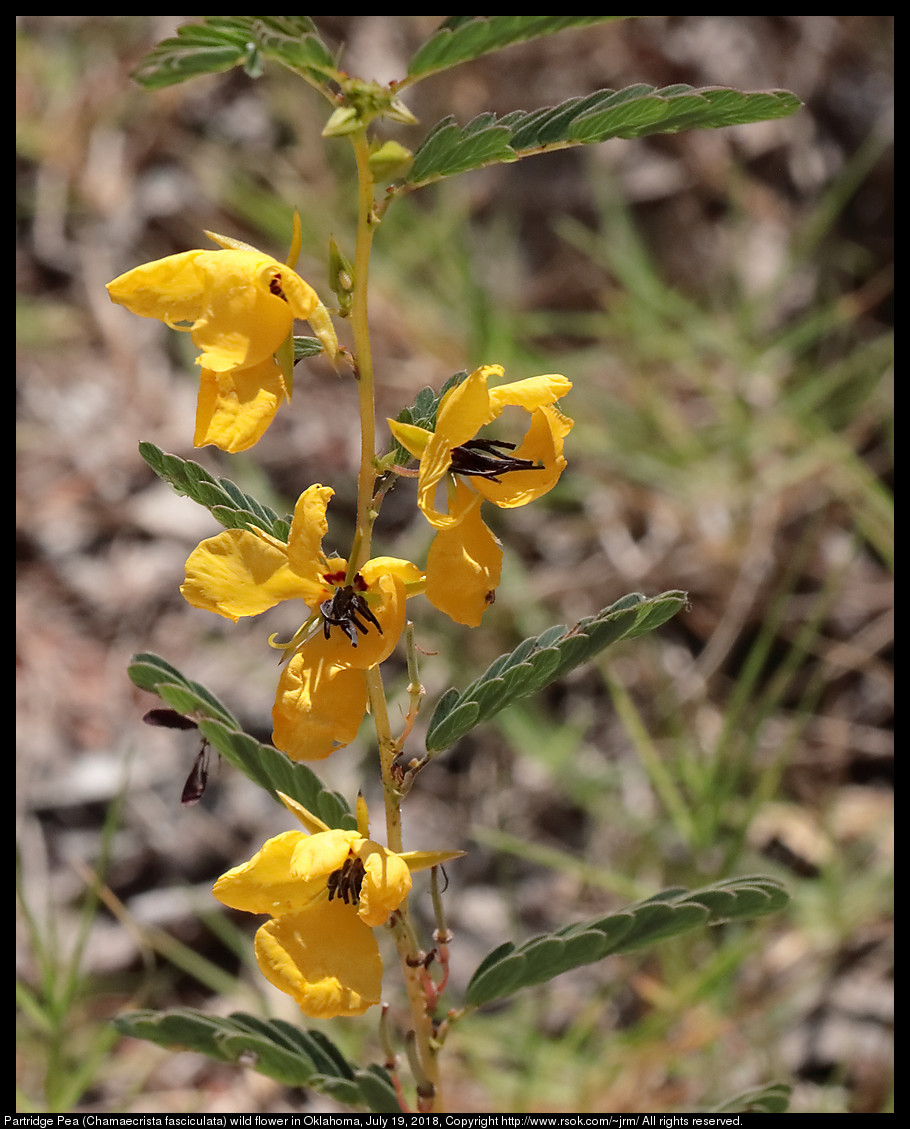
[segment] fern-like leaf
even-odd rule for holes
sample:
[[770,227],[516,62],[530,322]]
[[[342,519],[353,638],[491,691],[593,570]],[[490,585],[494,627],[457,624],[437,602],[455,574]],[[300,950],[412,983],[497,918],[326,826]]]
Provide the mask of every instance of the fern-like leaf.
[[553,16],[501,15],[497,16],[450,16],[415,54],[408,67],[408,78],[417,79],[509,46],[568,29],[625,18],[620,16]]
[[638,593],[629,594],[594,616],[583,619],[571,629],[559,624],[535,637],[526,639],[511,652],[496,659],[482,675],[461,692],[449,690],[438,703],[429,724],[426,742],[428,753],[438,752],[452,744],[474,727],[520,699],[538,691],[619,640],[637,637],[658,627],[686,605],[686,593],[670,591],[649,599]]
[[139,446],[140,454],[156,474],[171,485],[177,493],[190,498],[208,509],[220,524],[229,529],[261,529],[283,542],[287,542],[290,528],[290,517],[280,518],[273,510],[242,491],[228,478],[216,478],[198,463],[164,452],[152,443],[142,442]]
[[490,113],[483,113],[461,128],[451,116],[436,124],[415,153],[413,165],[397,191],[408,191],[465,171],[577,145],[693,129],[719,128],[790,116],[802,103],[793,93],[781,90],[747,92],[718,87],[696,89],[683,83],[659,89],[645,84],[636,84],[620,90],[606,89],[533,111],[516,111],[499,118]]
[[466,994],[467,1003],[476,1006],[510,995],[522,988],[548,981],[566,971],[601,960],[610,955],[643,948],[699,927],[735,920],[751,919],[780,911],[790,900],[783,886],[775,880],[758,875],[726,880],[692,892],[674,888],[616,913],[567,926],[552,934],[535,937],[519,946],[509,943],[500,946],[484,959],[471,977]]

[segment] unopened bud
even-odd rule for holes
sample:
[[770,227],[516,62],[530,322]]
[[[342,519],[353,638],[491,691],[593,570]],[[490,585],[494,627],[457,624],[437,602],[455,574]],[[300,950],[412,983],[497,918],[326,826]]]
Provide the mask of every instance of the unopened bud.
[[369,163],[372,174],[377,181],[390,181],[404,176],[410,168],[413,162],[413,152],[396,141],[390,140],[384,143],[369,156]]
[[330,238],[328,260],[330,287],[337,297],[341,314],[345,317],[349,312],[352,304],[354,283],[354,266],[341,250],[334,238]]
[[347,135],[355,132],[363,127],[362,117],[355,106],[340,106],[332,114],[322,131],[322,137],[338,137]]

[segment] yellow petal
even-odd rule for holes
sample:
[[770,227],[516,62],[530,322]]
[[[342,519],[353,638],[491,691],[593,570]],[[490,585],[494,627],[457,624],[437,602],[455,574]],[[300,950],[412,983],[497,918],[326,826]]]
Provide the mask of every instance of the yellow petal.
[[421,585],[424,579],[424,573],[418,566],[407,560],[385,556],[373,558],[360,570],[363,578],[367,581],[368,585],[374,583],[382,574],[390,574],[399,578],[408,590],[409,595]]
[[386,419],[394,439],[413,456],[419,459],[424,453],[433,433],[421,427],[391,419]]
[[288,558],[297,575],[314,580],[321,579],[319,574],[325,570],[325,558],[321,547],[328,530],[326,515],[327,506],[334,493],[332,488],[314,484],[308,488],[300,495],[296,504],[288,541]]
[[[289,334],[295,315],[286,296],[294,271],[266,255],[242,250],[205,251],[195,262],[204,273],[206,286],[203,308],[192,329],[193,342],[203,351],[197,363],[216,372],[259,364],[273,354]],[[297,278],[302,287],[307,285]]]
[[493,419],[496,413],[491,404],[491,394],[487,387],[488,380],[492,377],[501,377],[504,371],[500,365],[486,365],[477,369],[443,397],[438,408],[435,435],[440,437],[451,448],[461,445],[474,437],[479,429]]
[[273,540],[246,530],[228,530],[218,536],[204,540],[192,553],[186,563],[186,578],[180,592],[192,606],[211,611],[235,621],[242,616],[256,615],[287,599],[304,597],[309,590],[289,566],[286,554]]
[[226,451],[234,453],[251,448],[263,435],[286,397],[286,387],[281,369],[271,356],[257,366],[220,373],[202,369],[196,419],[194,446],[198,447],[213,444]]
[[505,406],[519,406],[528,411],[553,403],[572,389],[572,383],[560,374],[547,374],[501,385],[490,389],[490,399],[496,415],[500,414]]
[[408,866],[401,856],[384,848],[379,844],[369,840],[361,840],[356,851],[365,868],[357,913],[367,925],[374,927],[384,924],[390,915],[404,900],[411,890],[412,882]]
[[291,860],[291,870],[303,881],[321,881],[324,887],[328,876],[341,867],[351,851],[352,844],[359,839],[357,832],[338,829],[331,829],[323,833],[301,838],[298,842]]
[[503,373],[499,366],[485,366],[478,369],[443,397],[437,413],[436,429],[428,442],[421,458],[418,485],[418,505],[431,524],[440,529],[455,523],[451,516],[436,508],[437,488],[451,467],[451,450],[474,438],[480,428],[493,419],[495,414],[491,409],[487,382],[490,376]]
[[511,471],[503,475],[499,482],[472,476],[471,484],[481,495],[503,508],[512,508],[525,505],[549,492],[556,484],[567,462],[563,456],[563,440],[572,428],[574,422],[549,405],[533,410],[529,428],[524,440],[514,453],[514,457],[531,460],[543,464],[542,469]]
[[[478,626],[486,609],[493,602],[501,574],[502,551],[498,541],[482,520],[480,513],[480,497],[474,494],[474,504],[465,509],[460,524],[438,531],[430,547],[427,562],[426,597],[433,605],[455,621],[470,626]],[[464,496],[471,493],[467,485],[458,482],[458,493]]]
[[[330,357],[334,360],[337,350],[337,338],[328,312],[319,300],[316,293],[294,270],[301,243],[301,229],[299,214],[295,211],[293,219],[293,237],[286,264],[278,264],[282,275],[282,290],[295,318],[309,321]],[[262,252],[244,242],[206,230],[205,234],[222,248],[246,251],[262,256]]]
[[299,844],[311,838],[300,831],[288,831],[268,840],[251,860],[228,871],[217,880],[213,888],[214,896],[224,904],[242,911],[277,916],[302,910],[316,898],[322,898],[325,888],[325,876],[318,876],[310,883],[292,871],[292,860]]
[[316,903],[304,912],[272,920],[260,928],[256,935],[255,951],[260,970],[275,987],[294,998],[304,1014],[312,1018],[362,1015],[369,1007],[381,1002],[382,962],[372,930],[361,921],[353,907],[335,900]]
[[302,651],[293,656],[281,673],[273,714],[273,744],[294,760],[320,760],[354,740],[366,711],[367,689],[363,670],[338,667],[326,663],[310,665],[305,654],[312,644],[307,644]]
[[119,276],[106,285],[111,299],[137,315],[156,318],[172,325],[177,322],[195,322],[203,310],[206,286],[205,274],[198,264],[199,258],[211,252],[194,250],[170,256],[141,265]]
[[[407,594],[405,584],[398,574],[388,571],[374,572],[373,562],[368,562],[360,572],[367,585],[366,597],[377,593],[380,598],[378,603],[370,603],[370,609],[382,629],[381,635],[372,624],[368,624],[367,634],[359,637],[358,646],[349,650],[340,660],[364,671],[384,661],[392,654],[405,627]],[[333,637],[341,641],[341,634],[333,629]],[[411,566],[418,575],[422,575],[416,566]]]
[[315,319],[315,328],[330,356],[337,347],[331,322],[315,291],[288,266],[239,241],[211,234],[223,249],[218,251],[192,250],[141,265],[113,280],[107,287],[112,300],[140,315],[158,318],[175,328],[190,329],[195,343],[204,351],[197,362],[209,370],[220,372],[257,365],[276,352],[290,333],[294,319]]

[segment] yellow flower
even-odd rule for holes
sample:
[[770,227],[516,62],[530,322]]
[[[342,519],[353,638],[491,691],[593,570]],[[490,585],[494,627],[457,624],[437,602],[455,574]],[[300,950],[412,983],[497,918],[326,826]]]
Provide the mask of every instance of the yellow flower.
[[173,328],[187,332],[201,351],[196,363],[202,368],[194,441],[195,446],[213,444],[229,452],[243,451],[256,443],[271,422],[282,402],[290,397],[291,361],[279,363],[275,356],[291,338],[294,319],[308,320],[332,359],[338,344],[330,318],[314,290],[289,267],[268,255],[228,237],[208,233],[221,250],[194,250],[173,255],[134,268],[106,285],[112,300],[139,315],[160,319]]
[[[501,366],[489,365],[479,368],[443,397],[438,408],[435,431],[389,419],[389,425],[396,440],[420,461],[417,504],[437,532],[427,557],[426,594],[431,603],[458,622],[477,627],[486,608],[492,603],[500,577],[502,553],[499,543],[479,514],[484,498],[505,509],[524,505],[552,490],[564,469],[563,442],[574,422],[556,409],[555,402],[573,386],[564,376],[553,373],[488,388],[490,378],[505,375]],[[510,406],[523,408],[532,418],[520,445],[476,437],[481,428],[495,420]]]
[[[221,876],[214,885],[213,895],[230,908],[271,916],[257,932],[254,945],[260,971],[276,987],[294,998],[305,1015],[315,1018],[359,1015],[381,1000],[382,962],[373,929],[385,923],[408,895],[412,885],[411,872],[435,866],[464,853],[459,851],[393,853],[370,838],[366,825],[355,831],[332,829],[287,796],[278,794],[307,830],[286,832],[268,840],[252,859]],[[366,823],[360,804],[359,818]]]
[[280,676],[273,714],[273,743],[295,760],[322,759],[354,739],[367,708],[366,671],[390,656],[405,626],[405,598],[422,590],[423,574],[412,562],[381,556],[368,561],[348,582],[346,560],[324,555],[321,544],[328,531],[326,509],[334,490],[316,483],[298,498],[287,544],[261,530],[228,530],[201,543],[187,559],[182,595],[192,605],[237,621],[240,617],[259,614],[285,600],[302,598],[310,614],[284,651],[292,656]]

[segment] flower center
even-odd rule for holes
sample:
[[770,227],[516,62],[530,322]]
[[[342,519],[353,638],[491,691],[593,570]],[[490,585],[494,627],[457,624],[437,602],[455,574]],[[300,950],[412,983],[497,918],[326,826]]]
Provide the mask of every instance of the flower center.
[[505,441],[482,439],[475,439],[451,450],[451,473],[488,478],[495,482],[500,482],[499,475],[512,471],[544,469],[544,464],[531,460],[518,458],[502,452],[516,449],[516,444]]
[[327,880],[328,900],[332,901],[336,894],[346,904],[358,905],[360,898],[360,894],[365,872],[364,864],[359,857],[349,856],[340,868],[329,875]]
[[286,296],[282,288],[280,274],[274,274],[270,280],[269,289],[272,294],[287,302]]
[[[358,644],[357,632],[367,634],[368,626],[362,620],[372,623],[381,635],[382,627],[370,609],[365,597],[361,594],[367,586],[358,572],[352,584],[345,585],[337,589],[333,596],[320,605],[320,612],[323,618],[324,637],[329,640],[332,626],[340,627],[355,648]],[[331,584],[344,579],[344,574],[331,573],[324,576]]]

